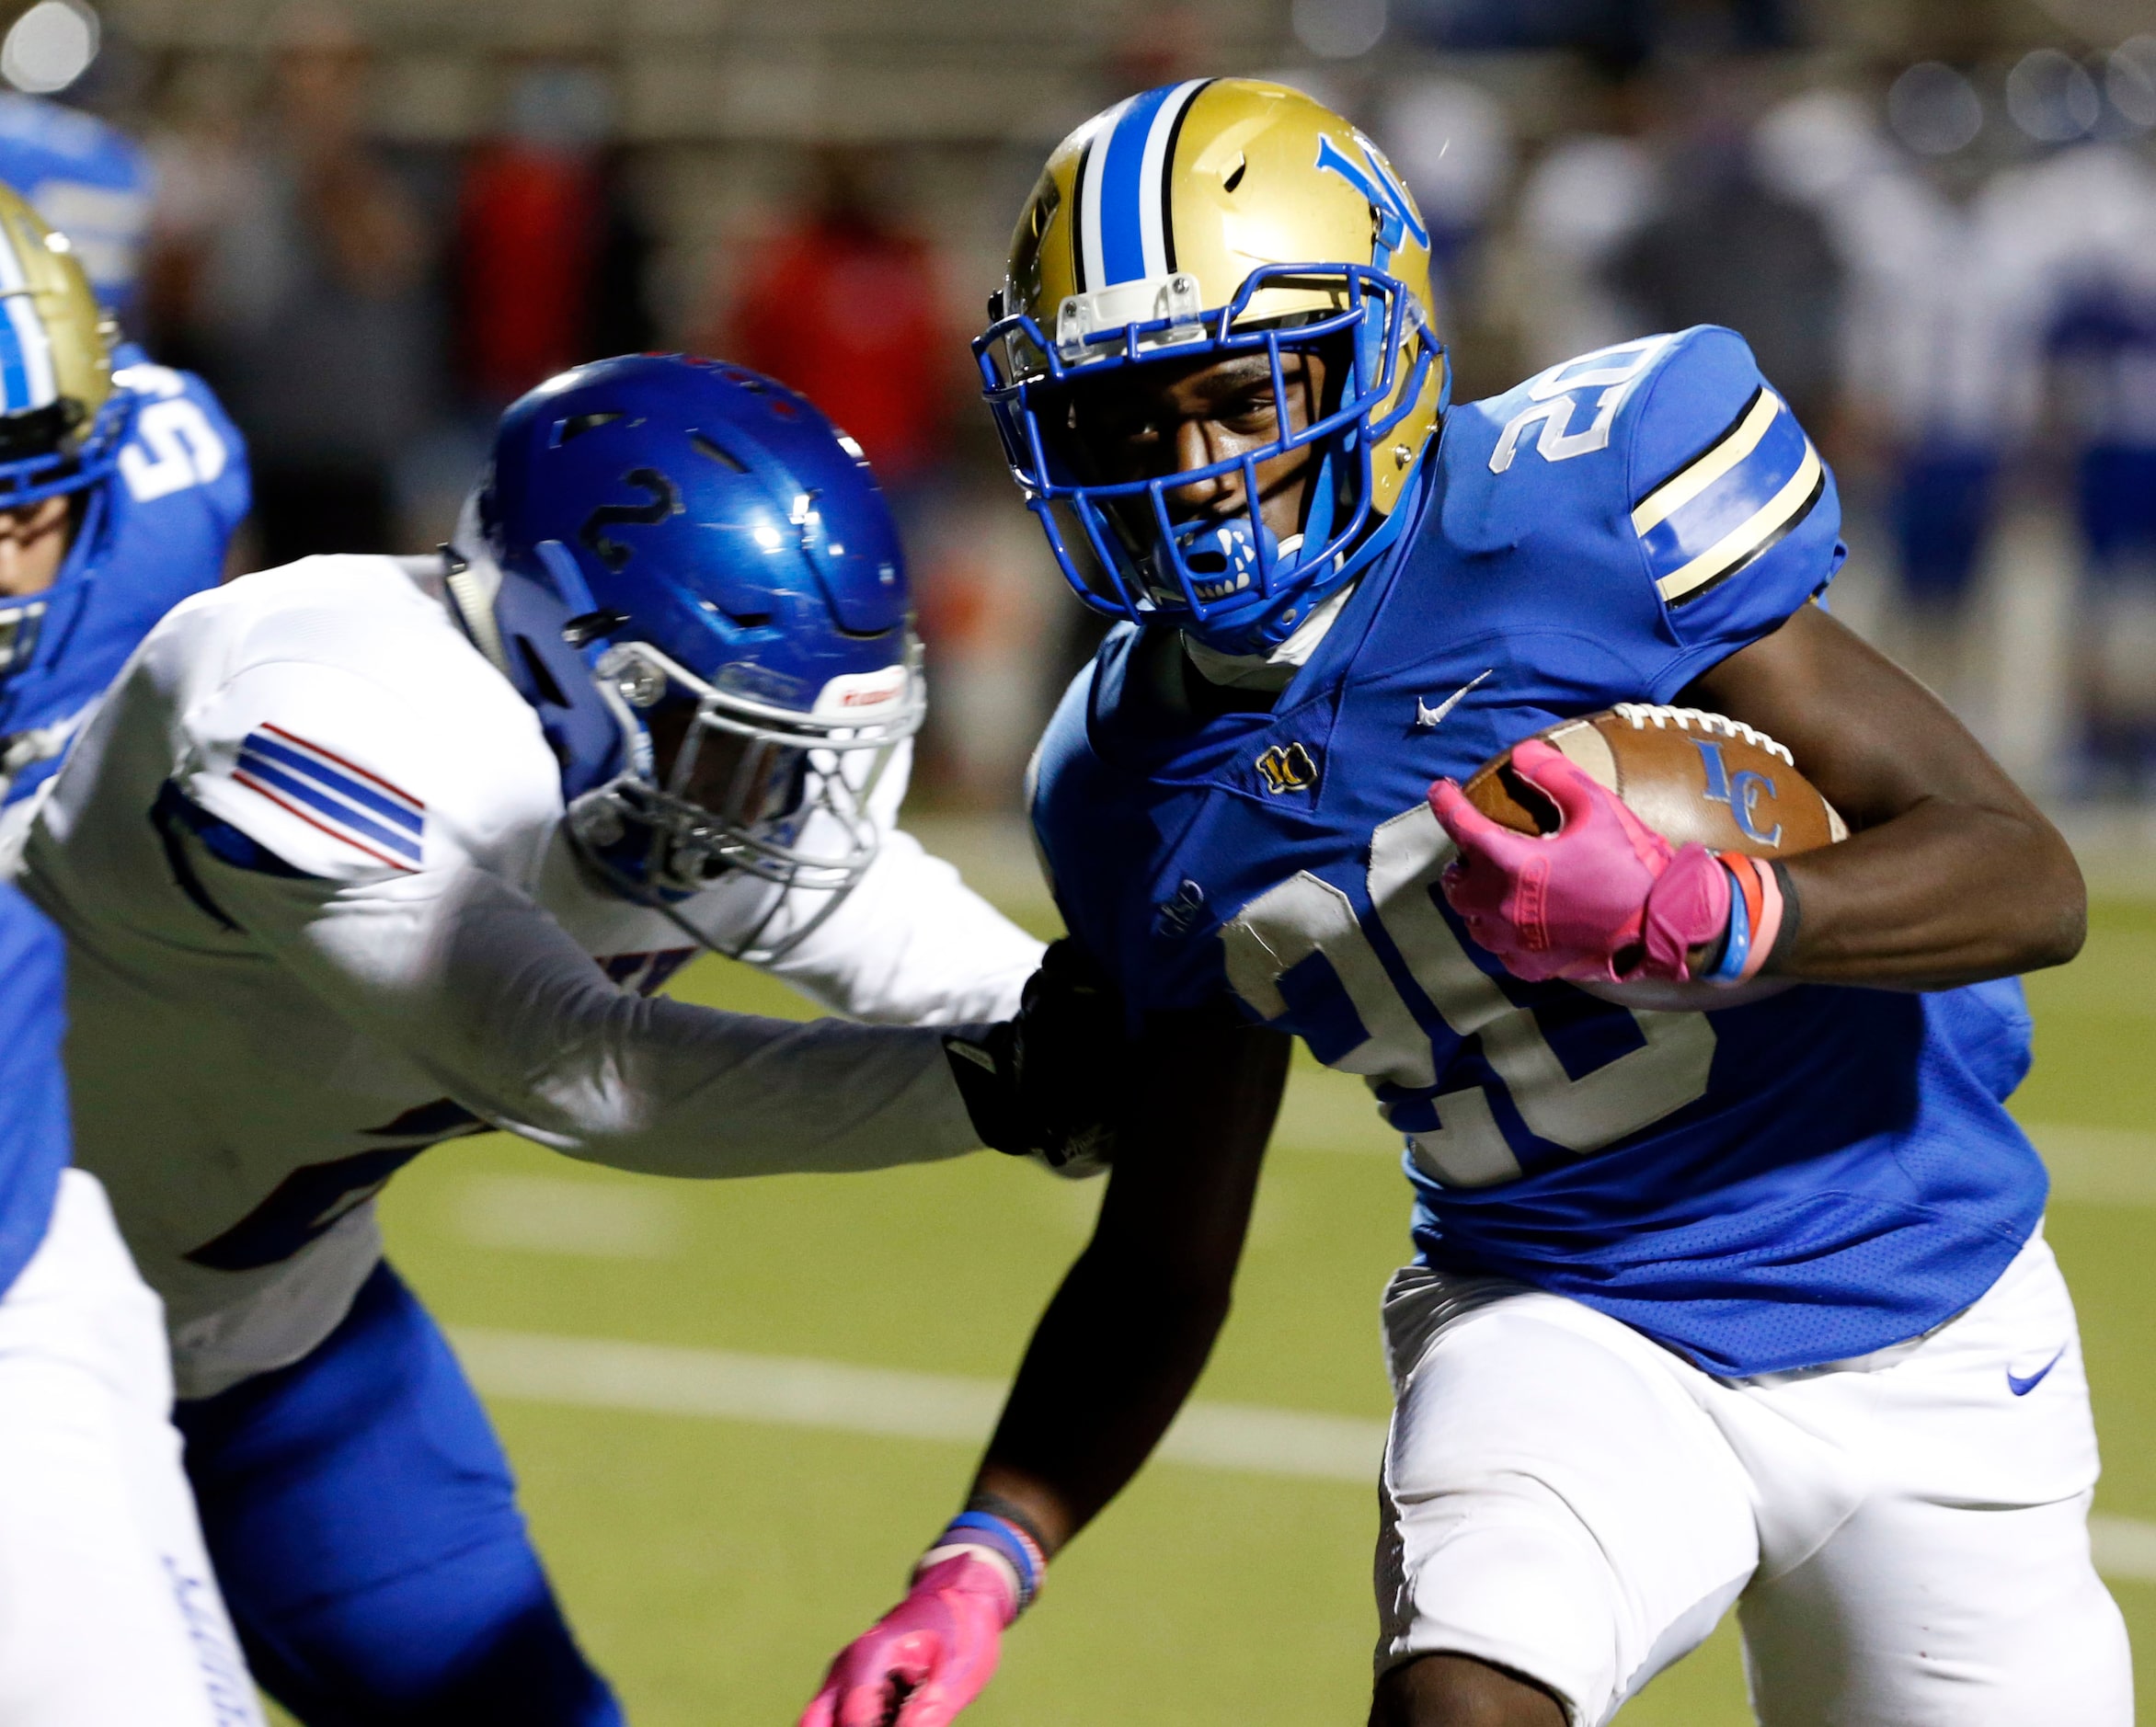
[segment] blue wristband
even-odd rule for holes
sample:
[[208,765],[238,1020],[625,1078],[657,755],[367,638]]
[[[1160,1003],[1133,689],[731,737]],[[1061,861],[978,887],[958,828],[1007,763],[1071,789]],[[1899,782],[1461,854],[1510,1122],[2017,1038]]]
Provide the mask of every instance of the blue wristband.
[[955,1517],[929,1550],[962,1543],[989,1549],[1008,1561],[1016,1576],[1019,1589],[1018,1610],[1023,1611],[1038,1594],[1043,1562],[1042,1555],[1031,1538],[1008,1520],[987,1512],[969,1510]]
[[1730,912],[1722,957],[1703,980],[1717,983],[1734,984],[1743,978],[1751,944],[1750,920],[1743,892],[1727,867],[1716,861],[1729,877]]

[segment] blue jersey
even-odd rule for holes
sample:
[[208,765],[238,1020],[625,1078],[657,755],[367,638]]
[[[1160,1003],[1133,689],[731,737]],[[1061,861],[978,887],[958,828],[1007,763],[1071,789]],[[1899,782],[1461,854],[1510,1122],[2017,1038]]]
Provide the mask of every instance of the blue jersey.
[[101,303],[124,321],[130,313],[152,204],[153,177],[147,154],[134,140],[97,117],[40,97],[0,93],[0,179],[25,198],[49,224],[67,234]]
[[1272,711],[1178,720],[1160,674],[1183,675],[1172,636],[1122,625],[1065,698],[1040,748],[1033,815],[1068,926],[1120,981],[1135,1015],[1225,998],[1371,1083],[1388,1120],[1405,1133],[1418,1252],[1442,1269],[1510,1275],[1604,1310],[1717,1374],[1746,1376],[1850,1357],[1925,1332],[1980,1295],[2036,1227],[2047,1187],[2040,1162],[2001,1105],[2029,1062],[2029,1020],[2013,982],[1921,994],[1809,985],[1712,1013],[1628,1012],[1565,983],[1522,984],[1469,939],[1438,886],[1453,850],[1425,801],[1434,778],[1460,778],[1534,730],[1623,702],[1666,703],[1703,670],[1773,629],[1822,589],[1843,557],[1833,480],[1734,333],[1705,327],[1611,348],[1450,415],[1401,554],[1366,577]]
[[63,946],[57,932],[15,886],[0,883],[0,1294],[8,1289],[44,1238],[61,1174],[71,1158],[70,1124],[61,1046],[63,1022]]
[[196,377],[143,361],[137,349],[120,349],[114,386],[138,398],[113,474],[91,491],[74,543],[53,585],[42,593],[0,602],[0,806],[18,802],[51,776],[95,698],[109,685],[150,627],[178,601],[220,582],[229,539],[250,507],[250,489],[244,441],[209,390]]

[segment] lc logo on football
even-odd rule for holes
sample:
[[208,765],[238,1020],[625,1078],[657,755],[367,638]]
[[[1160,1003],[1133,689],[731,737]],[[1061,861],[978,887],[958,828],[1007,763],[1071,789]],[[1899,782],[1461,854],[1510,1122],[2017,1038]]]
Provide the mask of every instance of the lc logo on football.
[[1317,767],[1310,753],[1301,742],[1271,746],[1256,760],[1256,765],[1268,793],[1276,795],[1312,788],[1319,778]]
[[1737,827],[1749,839],[1769,848],[1779,848],[1783,826],[1777,819],[1768,828],[1759,806],[1763,801],[1772,808],[1778,794],[1773,779],[1755,771],[1741,771],[1732,776],[1727,771],[1719,742],[1694,738],[1706,774],[1705,800],[1728,806]]

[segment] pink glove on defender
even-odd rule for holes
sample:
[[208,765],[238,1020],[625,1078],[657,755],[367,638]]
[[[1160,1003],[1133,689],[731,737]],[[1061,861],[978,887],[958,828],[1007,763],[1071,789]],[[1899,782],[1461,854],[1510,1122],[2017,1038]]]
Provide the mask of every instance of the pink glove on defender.
[[[1445,871],[1442,888],[1475,941],[1525,981],[1561,978],[1575,982],[1691,981],[1690,950],[1732,938],[1714,980],[1737,981],[1756,970],[1772,944],[1767,918],[1746,916],[1742,952],[1732,922],[1733,900],[1748,914],[1762,892],[1772,897],[1772,922],[1779,922],[1779,898],[1770,873],[1734,853],[1727,859],[1695,842],[1678,849],[1642,823],[1623,802],[1550,745],[1531,738],[1512,751],[1514,771],[1550,798],[1561,816],[1558,832],[1542,837],[1519,834],[1485,817],[1451,780],[1439,780],[1428,794],[1433,810],[1462,854]],[[1732,865],[1745,869],[1744,895],[1733,896]]]
[[969,1512],[955,1523],[918,1565],[907,1598],[837,1656],[821,1688],[800,1719],[799,1727],[946,1727],[985,1687],[998,1663],[1001,1635],[1036,1591],[1042,1561],[1032,1538],[1000,1518]]

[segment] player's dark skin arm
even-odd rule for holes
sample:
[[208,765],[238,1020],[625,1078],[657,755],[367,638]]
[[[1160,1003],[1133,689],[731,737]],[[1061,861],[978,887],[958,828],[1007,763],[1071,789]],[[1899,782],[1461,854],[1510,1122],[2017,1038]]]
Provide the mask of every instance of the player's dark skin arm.
[[1681,702],[1751,724],[1788,747],[1806,774],[1844,816],[1852,831],[1849,841],[1785,861],[1802,913],[1794,939],[1778,953],[1771,969],[1792,978],[1915,989],[1940,988],[2063,964],[2078,953],[2085,934],[2086,894],[2077,864],[2063,838],[1937,698],[1820,608],[1807,605],[1771,635],[1726,658],[1686,688]]
[[[1285,1082],[1292,1040],[1221,1012],[1158,1017],[1148,1025],[1137,1127],[1124,1138],[1093,1241],[1067,1276],[1037,1330],[973,1488],[1013,1503],[1036,1526],[1051,1555],[1098,1513],[1138,1470],[1189,1393],[1225,1318],[1262,1160]],[[1397,1667],[1380,1683],[1371,1720],[1379,1727],[1563,1727],[1563,1709],[1540,1687],[1469,1657],[1436,1654]]]
[[1020,1506],[1054,1551],[1105,1506],[1143,1463],[1195,1383],[1226,1314],[1264,1152],[1284,1086],[1291,1039],[1244,1022],[1224,1004],[1213,1010],[1153,1017],[1145,1030],[1135,1125],[1123,1138],[1093,1239],[1066,1277],[1038,1327],[974,1486]]

